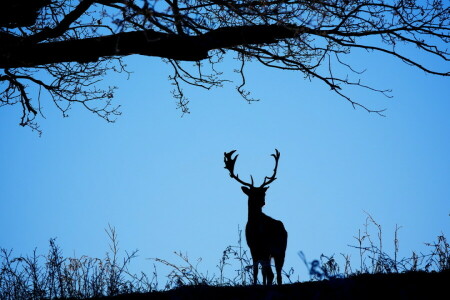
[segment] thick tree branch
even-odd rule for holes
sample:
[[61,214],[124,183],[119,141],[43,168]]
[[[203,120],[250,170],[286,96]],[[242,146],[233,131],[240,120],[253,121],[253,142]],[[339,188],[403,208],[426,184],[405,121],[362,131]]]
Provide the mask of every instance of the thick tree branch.
[[32,45],[23,44],[0,50],[0,68],[13,68],[28,67],[65,62],[93,62],[103,57],[114,56],[124,56],[136,54],[188,61],[199,61],[207,58],[210,50],[253,44],[264,44],[275,43],[280,39],[292,38],[299,34],[299,28],[274,25],[261,25],[257,26],[241,26],[221,28],[202,35],[194,36],[177,35],[162,33],[151,30],[117,33],[118,34],[86,39],[44,43]]

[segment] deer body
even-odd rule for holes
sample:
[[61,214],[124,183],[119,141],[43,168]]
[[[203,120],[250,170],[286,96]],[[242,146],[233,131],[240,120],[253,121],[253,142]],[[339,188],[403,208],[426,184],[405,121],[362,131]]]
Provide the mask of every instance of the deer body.
[[262,208],[265,204],[265,194],[268,188],[268,184],[274,182],[278,163],[279,153],[276,149],[275,159],[276,163],[273,176],[265,178],[263,184],[259,187],[253,186],[253,177],[251,185],[239,179],[238,175],[234,175],[234,166],[237,156],[233,160],[231,157],[235,150],[225,154],[225,166],[230,172],[230,176],[242,184],[242,190],[248,197],[248,219],[246,227],[246,239],[252,256],[253,264],[253,283],[257,284],[258,269],[258,265],[261,264],[264,285],[271,285],[274,278],[270,263],[272,258],[274,259],[277,276],[277,282],[280,286],[282,282],[281,273],[284,262],[285,253],[287,245],[287,233],[282,222],[274,219],[266,215],[262,212]]

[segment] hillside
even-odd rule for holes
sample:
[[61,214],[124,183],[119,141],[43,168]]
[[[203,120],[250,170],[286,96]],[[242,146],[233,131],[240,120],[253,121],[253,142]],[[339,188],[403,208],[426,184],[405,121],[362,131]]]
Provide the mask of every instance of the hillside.
[[261,286],[220,287],[206,286],[186,286],[163,292],[158,292],[122,295],[114,297],[107,297],[101,299],[149,299],[154,300],[165,299],[209,299],[231,299],[235,300],[244,299],[346,299],[381,299],[385,298],[394,299],[437,299],[448,296],[448,286],[450,282],[450,271],[437,273],[415,272],[387,274],[365,274],[343,279],[334,279],[325,281],[288,284],[280,286],[265,287]]

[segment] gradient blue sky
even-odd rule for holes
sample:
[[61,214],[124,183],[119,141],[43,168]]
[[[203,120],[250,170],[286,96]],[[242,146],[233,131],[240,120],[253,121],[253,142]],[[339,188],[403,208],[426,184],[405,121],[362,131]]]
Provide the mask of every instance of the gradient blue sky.
[[[350,92],[372,109],[387,108],[385,118],[359,109],[354,109],[320,82],[304,80],[302,74],[264,68],[256,64],[248,64],[248,88],[260,102],[249,105],[235,92],[233,83],[210,91],[186,88],[192,114],[182,116],[170,94],[171,86],[167,79],[171,69],[158,59],[137,56],[125,58],[132,77],[112,75],[105,78],[104,83],[119,86],[115,102],[121,105],[123,114],[115,124],[109,124],[80,108],[73,108],[69,118],[62,118],[49,102],[44,103],[45,120],[41,120],[42,137],[19,125],[20,107],[4,107],[0,109],[0,247],[14,250],[15,256],[31,254],[34,249],[43,254],[47,252],[49,238],[55,237],[66,255],[102,257],[108,249],[108,238],[104,231],[110,224],[116,227],[122,250],[140,249],[140,256],[134,263],[136,270],[151,271],[153,262],[144,258],[157,257],[176,262],[173,251],[182,250],[193,259],[202,258],[201,269],[213,273],[226,245],[236,244],[238,226],[244,228],[247,215],[247,200],[238,183],[232,180],[223,166],[223,152],[237,149],[240,155],[236,167],[238,173],[246,180],[251,173],[257,182],[272,172],[274,147],[281,152],[277,179],[267,193],[265,213],[284,222],[289,234],[285,269],[294,268],[304,281],[308,279],[297,252],[302,250],[310,260],[322,254],[350,253],[357,268],[357,252],[348,247],[364,224],[368,211],[383,228],[385,250],[392,254],[395,224],[400,225],[400,255],[410,255],[412,250],[427,251],[423,243],[433,241],[441,232],[449,236],[450,212],[450,124],[449,79],[428,75],[389,57],[363,52],[354,52],[347,60],[367,72],[361,78],[378,88],[393,88],[392,99],[364,90]],[[448,64],[415,54],[417,58],[448,71]],[[236,78],[230,58],[222,67],[228,77]]]

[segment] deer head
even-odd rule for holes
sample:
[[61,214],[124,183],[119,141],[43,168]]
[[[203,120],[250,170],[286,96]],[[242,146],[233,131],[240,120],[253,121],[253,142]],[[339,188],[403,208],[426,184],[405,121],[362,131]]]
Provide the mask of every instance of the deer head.
[[224,154],[224,159],[225,167],[230,173],[230,177],[233,178],[241,184],[243,185],[241,188],[244,193],[249,197],[249,206],[261,209],[265,204],[265,194],[270,185],[276,178],[277,169],[278,165],[278,161],[280,157],[280,152],[275,148],[275,154],[271,154],[275,160],[275,165],[273,173],[270,177],[266,176],[262,184],[258,187],[254,185],[254,181],[252,176],[250,174],[251,182],[252,183],[248,183],[240,179],[238,174],[234,174],[234,169],[238,154],[236,154],[233,159],[233,154],[237,151],[234,150]]

